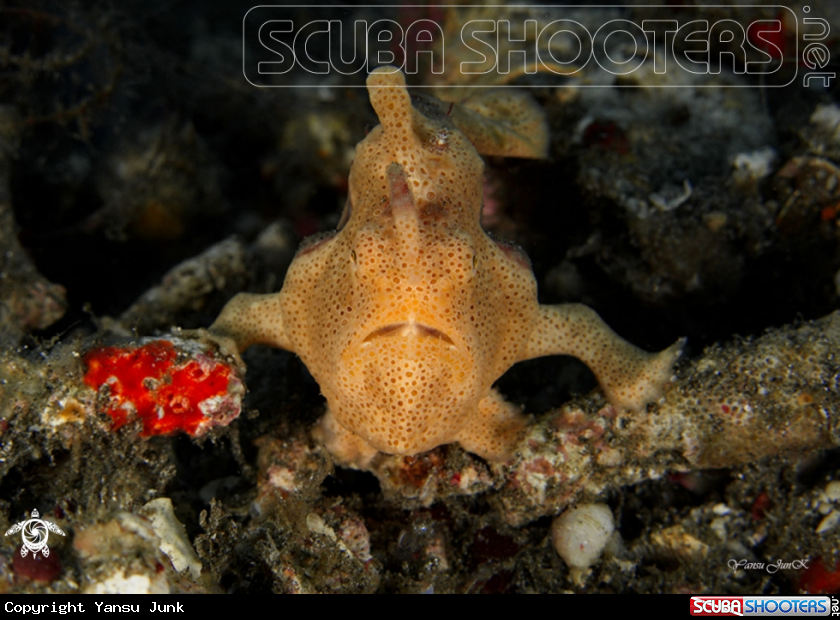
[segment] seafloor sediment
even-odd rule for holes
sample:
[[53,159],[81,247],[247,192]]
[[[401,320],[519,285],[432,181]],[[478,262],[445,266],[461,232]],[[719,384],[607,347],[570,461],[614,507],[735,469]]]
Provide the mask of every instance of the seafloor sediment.
[[[558,87],[540,75],[516,77],[548,116],[548,158],[485,158],[483,226],[523,247],[531,258],[541,303],[586,303],[626,339],[653,352],[685,336],[688,343],[662,398],[637,414],[610,407],[587,368],[572,358],[552,357],[516,364],[497,384],[500,392],[534,418],[512,462],[492,464],[451,444],[412,457],[378,456],[362,470],[339,467],[311,434],[325,407],[319,388],[299,359],[285,351],[255,347],[243,355],[246,370],[192,330],[209,326],[234,293],[278,291],[300,240],[339,224],[354,147],[377,121],[358,79],[347,75],[332,88],[256,89],[241,76],[241,14],[221,3],[182,3],[153,12],[133,2],[81,6],[45,2],[1,8],[0,165],[0,531],[25,523],[36,509],[63,532],[49,534],[49,556],[21,557],[19,532],[0,538],[0,592],[667,592],[759,594],[840,593],[840,184],[840,109],[834,87],[779,86],[798,68],[781,59],[777,75],[761,78],[724,70],[679,89],[666,89],[646,63],[632,80],[600,82],[586,71]],[[552,521],[566,510],[604,504],[614,520],[599,558],[582,567],[558,556],[551,536],[583,536],[586,531]],[[465,16],[450,9],[410,15],[373,8],[370,15],[440,20],[447,32],[469,19],[494,17],[477,7]],[[574,13],[583,24],[640,15],[627,8]],[[686,6],[691,15],[739,20],[743,14]],[[814,0],[811,13],[839,23],[835,5]],[[119,382],[95,379],[102,366],[121,369]],[[784,31],[777,44],[791,50],[802,34]],[[201,414],[170,427],[168,416],[190,410]],[[836,37],[825,48],[837,58]]]

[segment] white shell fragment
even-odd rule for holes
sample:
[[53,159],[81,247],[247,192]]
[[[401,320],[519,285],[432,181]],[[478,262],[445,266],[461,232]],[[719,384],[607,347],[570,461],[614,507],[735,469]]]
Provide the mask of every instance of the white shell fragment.
[[817,534],[824,534],[834,529],[840,522],[840,511],[834,510],[822,519],[815,530]]
[[551,533],[554,547],[563,560],[572,568],[585,569],[592,565],[600,556],[615,530],[615,522],[610,508],[604,504],[584,504],[562,513],[552,524]]
[[187,536],[184,525],[176,518],[171,500],[167,498],[158,498],[147,503],[143,508],[143,512],[151,521],[152,527],[160,540],[160,551],[168,557],[176,571],[180,572],[187,571],[193,579],[198,580],[201,576],[202,563],[198,558]]
[[815,530],[817,534],[824,534],[833,530],[840,524],[840,490],[840,481],[832,481],[827,484],[817,503],[817,510],[824,518],[820,522]]
[[836,503],[840,503],[840,481],[833,481],[828,483],[825,489],[825,494],[828,501]]

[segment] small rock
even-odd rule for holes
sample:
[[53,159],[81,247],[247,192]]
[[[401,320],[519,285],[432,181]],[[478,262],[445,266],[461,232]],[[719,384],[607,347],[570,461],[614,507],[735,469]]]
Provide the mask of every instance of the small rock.
[[152,527],[160,540],[160,549],[170,560],[175,570],[179,572],[188,571],[191,577],[196,580],[200,579],[202,565],[187,537],[185,528],[175,515],[172,503],[169,498],[160,498],[148,502],[143,508],[143,512],[151,521]]
[[551,529],[552,539],[556,551],[571,568],[573,580],[579,582],[584,571],[598,560],[615,530],[615,523],[611,510],[604,504],[584,504],[561,514],[554,522]]

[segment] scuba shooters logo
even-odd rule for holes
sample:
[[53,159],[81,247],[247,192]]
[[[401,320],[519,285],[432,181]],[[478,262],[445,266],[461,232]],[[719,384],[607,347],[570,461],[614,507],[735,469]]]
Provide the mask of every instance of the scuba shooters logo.
[[825,596],[692,596],[690,600],[690,615],[695,616],[761,616],[798,617],[838,615],[836,598]]
[[[831,61],[829,48],[824,43],[831,31],[828,21],[813,14],[809,5],[796,10],[783,5],[743,5],[705,7],[672,5],[612,6],[609,12],[595,6],[523,5],[486,7],[485,11],[458,16],[450,7],[430,5],[415,13],[394,5],[360,5],[352,7],[330,5],[254,6],[243,17],[243,76],[256,87],[312,87],[316,77],[318,87],[363,85],[345,84],[347,75],[366,74],[379,65],[395,65],[408,75],[424,72],[435,76],[434,83],[467,85],[458,76],[496,74],[493,86],[515,86],[504,81],[506,77],[528,74],[556,75],[560,80],[553,86],[604,87],[614,85],[614,78],[635,74],[632,81],[622,80],[621,87],[781,88],[801,79],[803,84],[829,87],[836,74],[827,70]],[[697,75],[716,75],[722,71],[770,78],[737,84],[698,84]],[[668,73],[667,82],[656,77]],[[649,64],[654,72],[641,69]],[[531,86],[520,82],[515,87]]]

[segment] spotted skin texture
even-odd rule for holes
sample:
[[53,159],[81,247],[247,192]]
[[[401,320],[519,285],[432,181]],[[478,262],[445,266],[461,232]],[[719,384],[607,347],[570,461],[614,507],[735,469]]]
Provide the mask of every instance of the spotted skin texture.
[[592,310],[580,305],[542,306],[538,304],[536,283],[526,256],[513,246],[492,240],[480,227],[483,161],[468,139],[445,116],[413,108],[402,73],[388,66],[373,71],[367,82],[370,100],[381,122],[358,146],[350,174],[348,203],[338,232],[304,243],[288,271],[282,290],[276,295],[237,295],[210,328],[211,335],[239,351],[258,342],[298,353],[319,384],[329,406],[317,433],[340,463],[364,467],[378,451],[410,456],[453,441],[491,461],[510,459],[528,418],[491,388],[494,382],[515,362],[545,355],[571,354],[590,365],[614,405],[637,410],[658,395],[679,352],[679,344],[659,354],[647,354],[615,335]]

